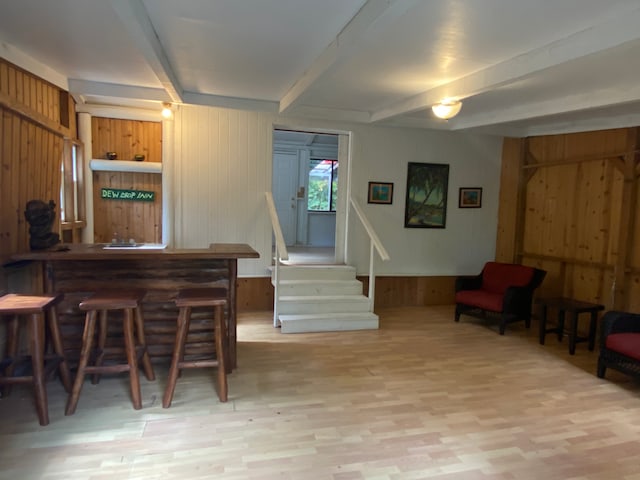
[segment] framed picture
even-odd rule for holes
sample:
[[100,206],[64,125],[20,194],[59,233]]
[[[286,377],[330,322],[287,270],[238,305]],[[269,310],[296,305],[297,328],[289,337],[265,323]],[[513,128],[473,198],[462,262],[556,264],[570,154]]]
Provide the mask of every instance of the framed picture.
[[377,182],[368,182],[368,203],[375,204],[392,204],[393,196],[393,183]]
[[482,199],[482,188],[478,187],[464,187],[459,189],[459,208],[480,208]]
[[448,185],[449,164],[409,163],[408,167],[405,209],[405,228],[445,228]]

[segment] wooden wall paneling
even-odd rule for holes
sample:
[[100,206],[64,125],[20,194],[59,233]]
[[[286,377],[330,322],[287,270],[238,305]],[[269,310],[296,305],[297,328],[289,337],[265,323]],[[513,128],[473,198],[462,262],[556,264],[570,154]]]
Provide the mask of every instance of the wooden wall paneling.
[[517,200],[519,180],[523,163],[524,149],[524,139],[514,138],[505,138],[503,142],[498,215],[498,229],[496,243],[496,260],[509,263],[515,261],[516,253],[515,239],[516,233],[516,226],[519,215]]
[[[640,288],[637,284],[640,273],[640,251],[635,246],[640,235],[637,208],[640,197],[637,186],[637,176],[640,170],[635,152],[638,144],[638,128],[529,138],[527,154],[538,162],[536,172],[526,186],[526,205],[521,206],[516,214],[524,220],[523,263],[538,264],[549,273],[539,291],[540,295],[565,295],[588,301],[604,303],[609,308],[636,307],[634,297],[640,293]],[[506,232],[499,227],[497,246],[506,245],[508,241],[499,237]],[[508,155],[507,140],[503,155]],[[526,170],[533,167],[525,164],[522,168]],[[503,176],[507,167],[503,160]]]
[[628,304],[628,278],[626,272],[629,261],[632,257],[633,235],[635,228],[635,211],[637,207],[636,203],[638,194],[636,169],[637,163],[636,149],[637,145],[637,129],[631,127],[627,132],[627,153],[624,158],[624,181],[622,197],[622,208],[619,228],[618,253],[615,265],[615,283],[613,303],[613,308],[623,310]]
[[274,290],[270,277],[257,277],[253,278],[239,278],[237,281],[237,288],[236,292],[237,298],[237,312],[260,311],[268,311],[273,309],[273,302]]
[[92,117],[92,137],[94,158],[105,158],[106,152],[115,151],[118,155],[118,160],[133,160],[136,153],[145,155],[145,161],[156,162],[162,162],[162,122],[128,120],[99,117]]
[[[95,241],[101,243],[111,241],[115,231],[123,238],[132,238],[139,242],[160,242],[162,227],[162,175],[124,172],[93,172],[94,184],[94,221]],[[162,123],[156,122],[140,121],[95,117],[92,120],[92,136],[94,157],[104,158],[106,151],[116,151],[119,160],[133,160],[136,153],[145,155],[145,162],[162,162]],[[155,202],[139,202],[101,199],[100,194],[102,187],[151,191],[155,192]]]
[[[419,306],[452,304],[455,300],[455,276],[440,276],[424,277],[420,276],[408,277],[401,276],[395,277],[377,276],[375,287],[375,308],[402,306]],[[363,284],[363,294],[367,295],[369,280],[368,276],[357,276]]]

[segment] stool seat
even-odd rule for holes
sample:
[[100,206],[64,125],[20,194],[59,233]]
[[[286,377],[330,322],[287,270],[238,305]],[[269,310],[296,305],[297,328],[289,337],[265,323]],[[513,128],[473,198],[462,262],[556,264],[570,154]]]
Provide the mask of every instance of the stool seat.
[[224,288],[217,288],[195,288],[183,289],[179,291],[175,301],[176,306],[181,307],[196,307],[207,306],[226,305],[227,301],[227,290]]
[[[33,383],[35,400],[40,424],[44,426],[49,423],[47,394],[45,384],[48,373],[58,368],[61,380],[68,393],[71,389],[71,375],[64,354],[61,336],[59,331],[55,306],[63,297],[63,295],[36,295],[6,294],[0,298],[0,316],[12,316],[7,328],[6,341],[6,354],[1,363],[4,376],[0,378],[0,384],[7,385],[22,383]],[[29,356],[23,358],[17,355],[19,344],[19,316],[27,316]],[[32,375],[13,376],[15,365],[23,361],[31,361]],[[46,354],[45,323],[49,331],[54,352],[50,355]],[[3,389],[3,394],[8,395],[8,389]]]
[[[167,384],[163,399],[163,408],[167,408],[171,405],[178,377],[182,368],[194,368],[217,367],[217,384],[218,396],[221,402],[227,402],[228,390],[226,366],[228,365],[228,342],[226,326],[224,318],[224,308],[227,304],[228,291],[223,288],[187,288],[179,291],[176,297],[175,302],[179,309],[175,342]],[[198,307],[213,307],[214,340],[216,358],[209,360],[184,361],[186,339],[189,331],[192,308]]]
[[84,300],[79,304],[79,308],[84,311],[93,310],[100,310],[105,309],[110,310],[131,309],[138,308],[147,292],[142,289],[128,289],[126,290],[104,290],[94,294],[90,297]]
[[5,295],[0,298],[0,313],[4,315],[7,314],[23,314],[44,313],[46,309],[60,301],[63,295],[55,295],[51,296],[47,295],[27,295],[10,293]]
[[[141,303],[147,292],[142,289],[119,289],[97,291],[79,304],[79,308],[86,313],[82,344],[78,369],[72,390],[67,403],[65,414],[72,415],[75,411],[86,374],[94,374],[92,383],[97,384],[102,373],[111,373],[128,372],[129,376],[132,401],[134,409],[142,409],[142,404],[138,368],[138,360],[140,359],[147,379],[151,381],[156,379],[147,350],[144,332],[144,324],[141,311]],[[122,329],[123,333],[124,347],[127,359],[126,363],[111,365],[103,365],[105,355],[115,349],[106,348],[108,312],[123,310]],[[98,313],[99,315],[97,342],[96,349],[93,345]],[[89,365],[90,359],[94,359],[93,365]]]

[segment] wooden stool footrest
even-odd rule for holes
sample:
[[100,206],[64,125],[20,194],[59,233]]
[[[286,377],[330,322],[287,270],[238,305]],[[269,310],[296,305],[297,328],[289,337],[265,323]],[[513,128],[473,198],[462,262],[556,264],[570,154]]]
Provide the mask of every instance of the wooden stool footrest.
[[93,366],[87,366],[84,370],[85,374],[106,373],[117,373],[126,372],[130,371],[130,366],[127,364],[117,364],[119,365]]
[[213,367],[217,367],[219,364],[218,360],[195,360],[193,361],[188,361],[178,362],[178,368],[182,369],[183,368],[194,368]]

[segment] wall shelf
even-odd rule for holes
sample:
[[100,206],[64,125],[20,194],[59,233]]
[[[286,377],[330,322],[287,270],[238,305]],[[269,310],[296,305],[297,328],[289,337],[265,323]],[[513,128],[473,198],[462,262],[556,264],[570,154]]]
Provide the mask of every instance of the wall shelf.
[[162,174],[162,163],[158,162],[145,162],[117,160],[91,159],[90,164],[91,171],[110,171],[123,172],[146,173],[155,173]]

